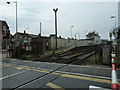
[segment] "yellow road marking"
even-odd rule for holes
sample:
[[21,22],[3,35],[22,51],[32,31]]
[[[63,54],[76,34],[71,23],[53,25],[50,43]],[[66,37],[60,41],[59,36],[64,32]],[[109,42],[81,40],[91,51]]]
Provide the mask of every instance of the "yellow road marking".
[[8,64],[3,64],[3,66],[12,67],[14,67],[12,65]]
[[[107,80],[103,79],[90,77],[80,76],[67,74],[57,73],[52,73],[50,74],[57,75],[61,75],[61,77],[65,77],[78,79],[87,80],[97,82],[106,83],[111,84],[111,80]],[[51,73],[48,71],[38,69],[34,69],[30,67],[26,67],[20,66],[22,67],[18,66],[14,66],[9,64],[3,64],[4,66],[11,67],[18,69],[26,69],[36,71],[38,72]],[[120,85],[120,83],[117,84]]]
[[21,67],[15,67],[20,70],[24,68]]
[[31,70],[33,69],[29,67],[24,67],[24,69]]
[[62,77],[66,77],[78,79],[86,80],[99,82],[111,84],[111,81],[109,80],[101,79],[89,77],[79,76],[71,75],[67,74],[63,74],[63,75],[60,76]]
[[50,74],[57,75],[62,75],[62,73],[52,73]]
[[24,69],[30,70],[34,70],[33,69],[32,67],[24,67]]
[[61,90],[65,90],[65,89],[59,86],[52,83],[47,83],[46,85],[50,87],[55,89],[56,90],[60,89]]

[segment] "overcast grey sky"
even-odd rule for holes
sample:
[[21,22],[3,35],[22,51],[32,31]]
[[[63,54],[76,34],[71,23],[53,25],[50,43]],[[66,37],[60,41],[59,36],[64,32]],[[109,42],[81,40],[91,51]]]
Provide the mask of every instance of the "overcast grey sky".
[[[71,36],[75,36],[75,33],[80,33],[80,38],[85,38],[85,34],[90,31],[94,31],[98,32],[102,39],[103,38],[108,39],[110,30],[114,27],[115,21],[116,20],[109,18],[113,15],[115,15],[117,19],[118,17],[118,2],[115,1],[117,0],[110,0],[114,2],[109,2],[108,0],[105,2],[104,0],[101,2],[87,2],[89,1],[83,2],[75,1],[75,0],[71,2],[69,1],[65,2],[61,0],[62,1],[52,0],[48,1],[48,0],[46,2],[42,1],[38,1],[34,2],[34,0],[27,0],[21,1],[19,0],[18,3],[18,30],[19,32],[23,32],[25,29],[26,28],[30,28],[25,31],[32,34],[38,34],[39,32],[39,24],[41,21],[42,25],[42,35],[45,36],[49,36],[49,35],[54,33],[54,15],[53,8],[58,8],[58,13],[57,11],[58,19],[58,36],[61,36],[65,38],[70,37],[70,26],[74,26],[73,29],[73,35]],[[3,20],[7,22],[10,28],[12,34],[16,33],[15,32],[15,3],[7,4],[6,5],[6,0],[1,0],[0,7],[0,20]]]

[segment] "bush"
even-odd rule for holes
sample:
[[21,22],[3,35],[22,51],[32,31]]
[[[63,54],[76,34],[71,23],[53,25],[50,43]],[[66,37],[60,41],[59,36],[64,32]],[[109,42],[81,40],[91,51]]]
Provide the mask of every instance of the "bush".
[[33,56],[33,54],[28,54],[30,55],[24,54],[23,53],[22,58],[32,58]]

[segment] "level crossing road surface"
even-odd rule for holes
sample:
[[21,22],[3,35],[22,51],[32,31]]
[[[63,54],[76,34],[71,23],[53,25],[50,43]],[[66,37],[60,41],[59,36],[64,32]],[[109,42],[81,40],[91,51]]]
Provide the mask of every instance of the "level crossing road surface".
[[[0,76],[0,81],[2,81],[2,88],[12,88],[16,90],[20,90],[24,88],[48,88],[52,89],[61,88],[64,90],[72,88],[82,88],[90,89],[89,88],[90,85],[104,88],[111,89],[111,68],[104,68],[88,66],[74,65],[61,64],[44,62],[37,62],[21,60],[6,58],[4,58],[0,64],[0,69],[2,72]],[[118,68],[117,72],[119,83],[119,89],[120,87],[120,71]]]

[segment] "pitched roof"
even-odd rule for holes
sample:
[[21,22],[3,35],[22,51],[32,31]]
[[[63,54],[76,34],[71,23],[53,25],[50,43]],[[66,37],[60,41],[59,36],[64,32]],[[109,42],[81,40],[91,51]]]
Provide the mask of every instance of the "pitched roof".
[[2,21],[2,24],[5,24],[9,30],[9,27],[6,21],[0,20],[1,23]]
[[39,36],[37,35],[25,33],[18,32],[14,34],[15,37],[16,34],[23,35],[24,35],[29,37],[33,37],[31,38]]

